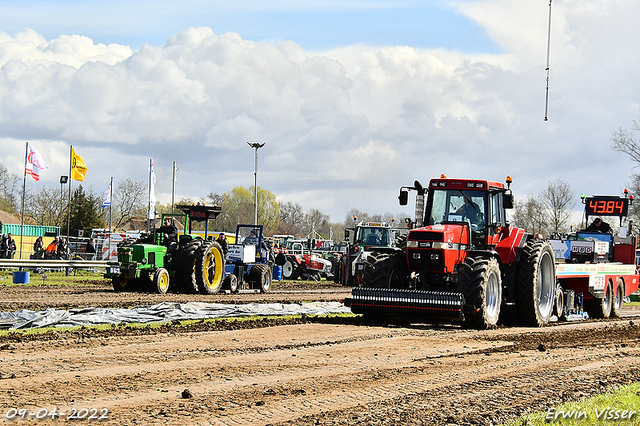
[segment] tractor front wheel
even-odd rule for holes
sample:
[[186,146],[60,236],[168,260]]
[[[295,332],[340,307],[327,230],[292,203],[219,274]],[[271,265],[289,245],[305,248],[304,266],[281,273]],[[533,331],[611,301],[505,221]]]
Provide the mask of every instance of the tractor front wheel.
[[361,281],[362,287],[375,288],[408,288],[409,281],[408,276],[408,270],[404,261],[404,253],[400,252],[395,254],[379,253],[374,252],[369,255],[365,261],[365,266]]
[[154,274],[152,284],[152,291],[158,294],[166,294],[168,290],[169,286],[170,280],[169,272],[164,268],[158,268]]
[[124,292],[133,291],[134,287],[135,280],[127,278],[125,274],[121,274],[112,278],[112,283],[113,287],[116,292]]
[[473,312],[465,314],[465,321],[463,325],[469,327],[479,329],[487,329],[495,327],[498,322],[502,300],[502,288],[501,273],[499,265],[495,258],[477,258],[467,257],[464,262],[460,265],[459,278],[459,291],[464,295],[466,304],[473,306]]

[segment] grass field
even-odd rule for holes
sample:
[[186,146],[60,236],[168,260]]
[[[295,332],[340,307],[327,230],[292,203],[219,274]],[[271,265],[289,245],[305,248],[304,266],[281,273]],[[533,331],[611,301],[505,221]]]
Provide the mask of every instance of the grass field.
[[556,424],[565,426],[584,425],[602,426],[607,425],[640,425],[640,381],[630,385],[621,387],[612,391],[594,396],[583,401],[571,402],[555,407],[549,407],[546,411],[529,414],[503,426],[540,426],[550,424]]

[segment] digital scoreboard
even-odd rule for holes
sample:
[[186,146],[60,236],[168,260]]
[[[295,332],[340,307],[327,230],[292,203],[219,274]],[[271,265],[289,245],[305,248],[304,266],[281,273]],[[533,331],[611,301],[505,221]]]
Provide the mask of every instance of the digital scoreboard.
[[628,198],[597,196],[585,198],[585,208],[587,216],[627,216],[628,210],[629,200]]

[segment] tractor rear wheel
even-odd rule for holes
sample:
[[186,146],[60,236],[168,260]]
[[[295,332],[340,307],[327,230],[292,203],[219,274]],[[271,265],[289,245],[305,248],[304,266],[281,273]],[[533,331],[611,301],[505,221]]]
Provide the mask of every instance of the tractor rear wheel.
[[218,293],[222,285],[222,281],[224,277],[224,258],[221,246],[216,241],[206,241],[198,249],[195,256],[195,269],[194,269],[198,290],[203,294],[213,294]]
[[365,261],[365,266],[361,281],[362,287],[375,288],[408,288],[409,280],[403,252],[393,254],[385,253],[378,253],[374,252],[369,255]]
[[283,265],[282,266],[282,270],[283,278],[287,279],[288,280],[293,279],[292,277],[294,274],[295,270],[294,265],[290,259],[286,259]]
[[200,239],[195,239],[180,245],[177,250],[174,261],[175,277],[179,291],[186,293],[196,293],[198,290],[195,273],[194,274],[195,267],[196,253],[204,241]]
[[462,326],[483,330],[484,329],[494,328],[498,322],[502,300],[502,284],[500,266],[495,258],[479,258],[467,257],[464,262],[460,265],[458,286],[460,292],[464,295],[466,304],[474,307],[473,313],[465,314],[465,321]]
[[624,292],[624,283],[622,279],[623,278],[619,278],[617,284],[615,294],[613,300],[611,316],[617,318],[621,316],[622,307],[623,307],[625,293]]
[[613,292],[612,283],[611,281],[607,283],[604,298],[601,299],[597,298],[589,300],[585,300],[584,305],[585,309],[590,317],[600,319],[605,318],[609,318],[611,314],[613,302]]
[[538,327],[547,324],[553,311],[556,284],[555,275],[554,253],[550,243],[539,239],[530,239],[525,245],[518,266],[518,276],[516,292],[516,302],[520,316],[519,320],[524,325]]
[[249,273],[249,280],[252,284],[252,288],[258,289],[263,293],[267,293],[270,289],[272,278],[271,270],[268,265],[262,264],[254,264]]
[[170,281],[170,277],[168,271],[164,268],[158,268],[154,274],[152,284],[152,291],[159,294],[166,294],[168,290]]

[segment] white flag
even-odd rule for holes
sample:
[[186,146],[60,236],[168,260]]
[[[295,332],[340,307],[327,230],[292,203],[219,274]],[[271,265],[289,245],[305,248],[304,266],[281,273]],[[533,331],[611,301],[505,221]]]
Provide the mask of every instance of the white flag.
[[111,205],[111,181],[108,185],[107,189],[104,191],[102,199],[103,199],[102,205],[101,207],[103,208],[112,206]]
[[173,177],[173,181],[177,181],[177,172],[179,169],[176,163],[174,161],[173,166],[174,164]]
[[27,155],[25,167],[25,173],[31,175],[37,182],[39,179],[39,174],[40,170],[48,169],[48,166],[37,150],[31,146],[29,142],[27,142]]
[[155,206],[156,202],[155,191],[155,186],[156,178],[154,169],[153,164],[153,160],[150,160],[150,164],[149,168],[150,176],[149,200],[149,206],[148,219],[155,219]]

